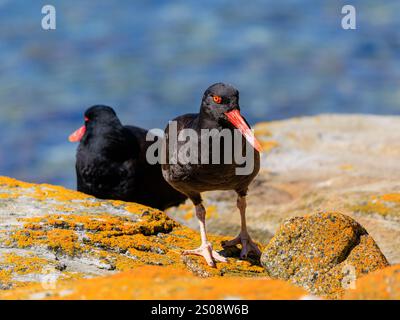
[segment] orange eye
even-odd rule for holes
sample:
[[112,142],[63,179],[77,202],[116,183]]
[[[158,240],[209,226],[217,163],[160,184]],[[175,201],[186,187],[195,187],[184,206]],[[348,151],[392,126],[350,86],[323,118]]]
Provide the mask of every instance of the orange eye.
[[222,102],[222,98],[219,96],[213,96],[213,101],[219,104]]

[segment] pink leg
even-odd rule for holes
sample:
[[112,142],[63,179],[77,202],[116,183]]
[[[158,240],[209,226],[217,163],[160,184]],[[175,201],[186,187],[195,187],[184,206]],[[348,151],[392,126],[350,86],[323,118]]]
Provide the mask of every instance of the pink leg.
[[209,266],[215,267],[215,260],[221,262],[227,262],[227,259],[212,249],[212,245],[207,240],[205,221],[206,210],[202,204],[200,204],[195,207],[197,217],[200,225],[201,245],[199,248],[192,250],[187,250],[183,251],[182,255],[196,255],[203,256]]
[[246,210],[246,196],[238,196],[237,201],[237,206],[240,212],[241,218],[241,232],[237,237],[230,241],[226,241],[222,243],[223,247],[230,247],[235,246],[238,244],[242,244],[242,249],[240,254],[240,258],[246,258],[250,252],[254,252],[257,256],[261,256],[261,252],[257,245],[254,243],[248,233],[247,229],[245,212]]

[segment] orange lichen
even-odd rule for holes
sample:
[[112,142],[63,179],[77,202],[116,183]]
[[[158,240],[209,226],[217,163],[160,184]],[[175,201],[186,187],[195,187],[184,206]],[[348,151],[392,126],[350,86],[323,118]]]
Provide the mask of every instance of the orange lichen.
[[255,126],[254,131],[255,136],[256,136],[260,143],[262,147],[262,151],[263,153],[267,153],[276,148],[280,145],[277,141],[271,139],[272,134],[268,127],[270,126],[270,123],[260,123]]
[[14,277],[18,275],[39,274],[50,262],[46,259],[41,258],[31,255],[26,255],[22,256],[12,253],[4,253],[0,258],[0,285],[10,288],[20,287],[21,286],[26,285],[26,283],[15,280],[14,281]]
[[[238,279],[234,277],[204,279],[192,276],[186,271],[175,269],[169,269],[162,267],[149,266],[136,269],[132,271],[107,277],[62,283],[55,289],[46,290],[47,297],[51,299],[227,299],[231,298],[242,299],[299,299],[307,294],[303,289],[295,287],[282,281],[263,278],[255,279]],[[11,291],[0,293],[0,299],[29,298],[33,295],[45,291],[40,286],[35,285]]]
[[13,274],[22,274],[37,273],[41,271],[43,267],[47,265],[49,261],[45,259],[34,256],[23,256],[17,255],[13,253],[4,254],[2,258],[1,264],[13,270]]
[[25,229],[21,230],[17,230],[12,234],[10,239],[8,240],[15,243],[17,247],[22,248],[26,248],[30,247],[35,244],[42,244],[44,239],[45,239],[45,232],[44,232],[40,230],[34,230]]
[[269,129],[269,123],[258,123],[254,128],[254,133],[257,138],[260,139],[264,137],[272,136],[272,132]]
[[148,240],[147,237],[141,234],[127,235],[122,234],[117,236],[111,232],[101,232],[97,233],[88,235],[89,240],[88,238],[87,242],[100,247],[110,249],[121,251],[126,251],[132,248],[142,251],[161,252],[166,253],[167,249],[164,245]]
[[34,184],[20,181],[9,177],[4,176],[0,176],[0,185],[6,186],[9,188],[20,187],[24,188],[28,188],[34,186]]
[[363,204],[352,206],[351,209],[355,212],[359,212],[369,214],[373,214],[375,213],[384,216],[389,214],[390,213],[390,209],[384,204],[378,201],[374,200],[367,202]]
[[3,286],[7,287],[11,286],[12,280],[11,282],[12,276],[12,270],[0,269],[0,285]]
[[368,214],[378,214],[383,216],[392,215],[400,215],[400,193],[389,193],[387,194],[371,196],[369,200],[364,201],[360,204],[351,207],[352,211]]
[[269,141],[260,140],[260,143],[262,147],[263,152],[265,153],[269,152],[274,149],[278,147],[279,145],[280,144],[276,141],[268,140]]
[[[194,213],[194,209],[193,205],[189,204],[184,204],[179,207],[179,210],[185,210],[186,212],[185,214],[184,212],[183,218],[187,221],[192,219],[195,217]],[[211,206],[206,206],[206,219],[215,218],[219,217],[218,216],[218,214],[217,207],[214,205],[209,205]]]
[[11,199],[16,198],[16,195],[15,194],[5,193],[0,193],[0,199]]
[[345,171],[349,171],[354,170],[354,166],[351,164],[343,164],[339,166],[340,169]]
[[[42,230],[42,226],[35,224],[28,223],[23,230],[18,230],[13,233],[9,242],[8,245],[15,243],[18,247],[23,248],[27,248],[35,246],[45,246],[54,251],[70,255],[74,255],[80,250],[80,246],[78,242],[78,238],[74,230],[70,230],[56,229],[46,230]],[[29,228],[33,226],[33,229],[29,229]]]
[[[119,202],[122,203],[125,210],[133,214],[142,214],[149,211],[156,214],[163,214],[162,212],[157,210],[140,204],[134,203],[129,203]],[[116,203],[116,201],[113,202]]]
[[56,186],[45,184],[40,185],[36,186],[34,192],[29,195],[38,200],[43,200],[49,198],[59,201],[83,200],[85,200],[91,197],[80,192],[70,190],[60,186]]
[[400,300],[400,265],[396,265],[389,267],[376,271],[359,279],[355,284],[355,288],[347,291],[345,295],[344,294],[344,299],[353,300],[353,299],[364,300]]
[[190,220],[194,217],[194,213],[192,211],[188,211],[183,215],[183,219],[187,220],[186,221]]
[[49,248],[57,252],[62,251],[60,252],[65,253],[71,256],[75,255],[80,250],[80,246],[78,242],[78,237],[74,231],[68,230],[55,229],[47,231],[47,244]]
[[379,197],[382,201],[393,202],[397,204],[398,202],[400,205],[400,193],[388,193],[390,194],[385,194]]
[[54,208],[55,211],[62,212],[74,212],[76,209],[75,208],[62,205],[55,205]]
[[[12,179],[0,178],[0,185],[4,186],[2,192],[16,195],[18,199],[14,200],[17,207],[19,201],[24,202],[27,197],[34,205],[33,217],[17,218],[18,223],[4,230],[0,230],[1,234],[0,240],[3,247],[20,252],[32,251],[39,257],[44,252],[55,258],[45,264],[51,267],[58,266],[63,270],[65,264],[57,262],[62,260],[80,262],[71,264],[80,271],[81,265],[90,264],[88,271],[76,272],[60,271],[61,279],[86,277],[96,275],[96,267],[101,269],[101,273],[111,271],[126,271],[147,265],[169,266],[165,271],[189,269],[193,273],[208,277],[217,276],[234,276],[257,277],[266,275],[258,261],[253,260],[243,261],[239,259],[240,248],[235,248],[224,252],[229,258],[227,263],[218,263],[216,268],[209,267],[202,257],[192,257],[183,258],[181,251],[200,246],[200,236],[198,232],[182,226],[160,211],[139,204],[116,201],[99,200],[77,192],[47,185],[26,184]],[[18,275],[18,267],[11,270],[0,267],[0,281],[11,283],[13,276]],[[222,251],[221,242],[228,237],[209,235],[209,240],[217,251]],[[209,216],[215,216],[217,209],[212,205],[207,208]],[[188,207],[193,213],[193,207],[190,203]],[[37,273],[43,273],[39,268]],[[21,284],[29,280],[22,280]]]

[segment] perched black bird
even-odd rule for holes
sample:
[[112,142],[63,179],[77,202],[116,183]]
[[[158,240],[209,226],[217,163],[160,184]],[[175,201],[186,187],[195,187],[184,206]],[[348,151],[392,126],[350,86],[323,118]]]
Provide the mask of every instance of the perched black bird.
[[[260,156],[261,146],[254,136],[248,124],[240,114],[238,90],[228,84],[218,83],[209,87],[204,93],[199,114],[187,114],[176,118],[165,128],[165,136],[162,153],[167,162],[161,166],[164,177],[173,187],[189,197],[195,206],[196,215],[200,223],[201,245],[198,249],[185,251],[182,254],[202,255],[210,266],[215,266],[215,261],[226,262],[225,258],[215,251],[207,240],[205,222],[206,211],[202,203],[201,192],[215,190],[234,190],[237,194],[237,204],[241,217],[241,232],[235,239],[223,243],[224,248],[238,244],[242,244],[241,258],[246,257],[251,252],[260,255],[260,251],[256,244],[252,241],[247,231],[245,214],[246,206],[246,197],[249,185],[258,173],[260,166]],[[181,151],[185,154],[190,149],[190,145],[198,150],[204,145],[204,129],[215,130],[219,133],[226,132],[231,133],[234,137],[234,131],[239,130],[239,143],[223,139],[219,149],[213,150],[210,142],[205,152],[206,156],[199,151],[196,155],[198,161],[194,163],[189,161],[180,161],[179,155]],[[231,147],[228,152],[232,154],[238,149],[241,155],[246,155],[245,159],[253,165],[247,174],[238,174],[237,169],[244,166],[232,156],[232,163],[224,153],[219,164],[211,162],[215,152],[220,152],[220,156],[224,151],[226,146]],[[170,129],[173,125],[177,127],[178,137],[180,132],[190,128],[197,133],[197,139],[184,139],[172,141]],[[208,160],[208,164],[202,161],[202,157]],[[246,154],[245,149],[252,151]]]
[[150,165],[146,159],[146,150],[154,142],[146,140],[147,131],[138,127],[128,126],[123,126],[112,108],[107,106],[98,105],[90,108],[85,112],[85,124],[68,137],[71,142],[80,142],[77,152],[76,159],[77,190],[102,199],[110,199],[141,203],[145,205],[163,210],[171,206],[178,205],[185,201],[186,197],[167,184],[162,175],[160,164]]

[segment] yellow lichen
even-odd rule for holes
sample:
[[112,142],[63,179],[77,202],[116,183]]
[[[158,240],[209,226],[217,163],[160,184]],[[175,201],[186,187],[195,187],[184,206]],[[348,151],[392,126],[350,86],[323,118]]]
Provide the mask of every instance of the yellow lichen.
[[[238,286],[238,279],[233,277],[204,279],[193,276],[186,271],[177,269],[170,269],[162,267],[149,266],[136,269],[132,271],[107,277],[62,283],[56,289],[46,290],[47,298],[54,299],[227,299],[231,298],[242,299],[298,299],[308,294],[302,289],[291,285],[283,281],[262,278],[258,279],[241,279]],[[2,293],[0,299],[30,298],[33,294],[43,292],[43,288],[36,285]]]
[[27,195],[38,200],[44,200],[50,198],[59,201],[84,200],[91,198],[91,197],[82,193],[64,188],[60,186],[55,186],[46,184],[42,184],[35,187],[34,192]]
[[41,273],[43,269],[49,265],[49,261],[46,259],[40,258],[33,255],[27,255],[21,256],[14,253],[4,253],[0,258],[0,285],[10,288],[14,288],[26,285],[26,283],[13,279],[18,275],[37,274]]
[[5,193],[0,193],[0,199],[11,199],[16,198],[16,195],[15,194]]
[[0,176],[0,185],[6,186],[9,188],[19,187],[24,188],[29,188],[33,186],[34,186],[34,184],[20,181],[9,177],[4,176]]
[[[23,248],[27,248],[35,246],[45,246],[52,250],[60,253],[64,253],[72,256],[76,254],[80,250],[80,246],[78,242],[78,238],[74,230],[70,230],[56,229],[48,230],[43,230],[42,226],[35,224],[27,223],[24,230],[18,230],[13,233],[10,240],[15,243],[18,247]],[[33,229],[28,229],[33,226]]]
[[385,204],[375,200],[372,201],[369,201],[366,203],[360,205],[352,206],[352,210],[356,212],[359,212],[368,214],[372,214],[376,213],[383,216],[389,214],[390,210],[389,208],[385,206]]
[[49,261],[45,259],[34,256],[23,256],[17,255],[13,253],[4,254],[2,258],[1,264],[13,270],[13,274],[22,274],[37,273],[41,271],[43,267],[47,265]]
[[400,300],[400,265],[395,265],[390,267],[389,267],[376,271],[358,279],[354,285],[353,289],[348,290],[344,296],[344,299],[351,300],[390,300]]
[[370,199],[359,204],[350,207],[353,211],[368,214],[378,214],[383,216],[392,215],[400,215],[400,193],[387,193],[389,194],[377,195],[371,196]]
[[275,141],[270,140],[268,141],[260,140],[260,143],[262,147],[262,151],[265,153],[267,153],[276,148],[279,146],[279,143]]
[[339,166],[340,169],[344,171],[349,171],[354,170],[354,166],[351,164],[343,164]]
[[[38,262],[36,271],[28,266],[25,272],[32,271],[41,273],[40,267],[42,263],[53,268],[56,264],[60,254],[69,256],[61,259],[80,259],[84,257],[102,264],[99,268],[110,270],[126,271],[149,265],[169,266],[165,271],[190,269],[193,273],[200,272],[208,276],[248,276],[252,277],[265,275],[261,266],[252,260],[242,262],[239,258],[240,248],[233,250],[227,263],[218,263],[216,268],[209,267],[202,257],[190,257],[190,262],[184,260],[181,254],[183,250],[197,248],[200,244],[200,236],[198,232],[182,226],[160,211],[139,204],[116,201],[99,200],[81,193],[54,186],[29,184],[12,179],[0,177],[2,193],[15,195],[17,197],[30,198],[35,207],[34,216],[17,219],[20,224],[15,224],[5,230],[1,230],[0,243],[9,250],[20,249],[24,251],[41,252],[45,249],[54,253],[55,260]],[[15,265],[12,270],[0,266],[0,283],[12,283],[12,277],[25,270],[22,266]],[[61,281],[86,277],[91,274],[61,271]],[[216,250],[222,250],[221,241],[228,240],[228,237],[209,235],[209,240]],[[213,217],[218,213],[215,205],[207,207],[208,217]],[[188,207],[193,213],[193,206],[188,203]],[[15,199],[17,206],[20,199]]]
[[400,194],[398,193],[388,193],[390,194],[385,194],[381,196],[380,197],[380,198],[382,201],[393,202],[397,204],[398,202],[400,205]]
[[55,229],[47,231],[47,244],[49,248],[57,252],[60,251],[67,254],[71,256],[75,255],[80,250],[80,246],[78,242],[78,237],[76,233],[71,230],[67,230]]
[[256,137],[260,139],[260,138],[267,137],[272,135],[271,131],[269,129],[269,123],[265,122],[266,123],[258,123],[254,128],[254,133]]

